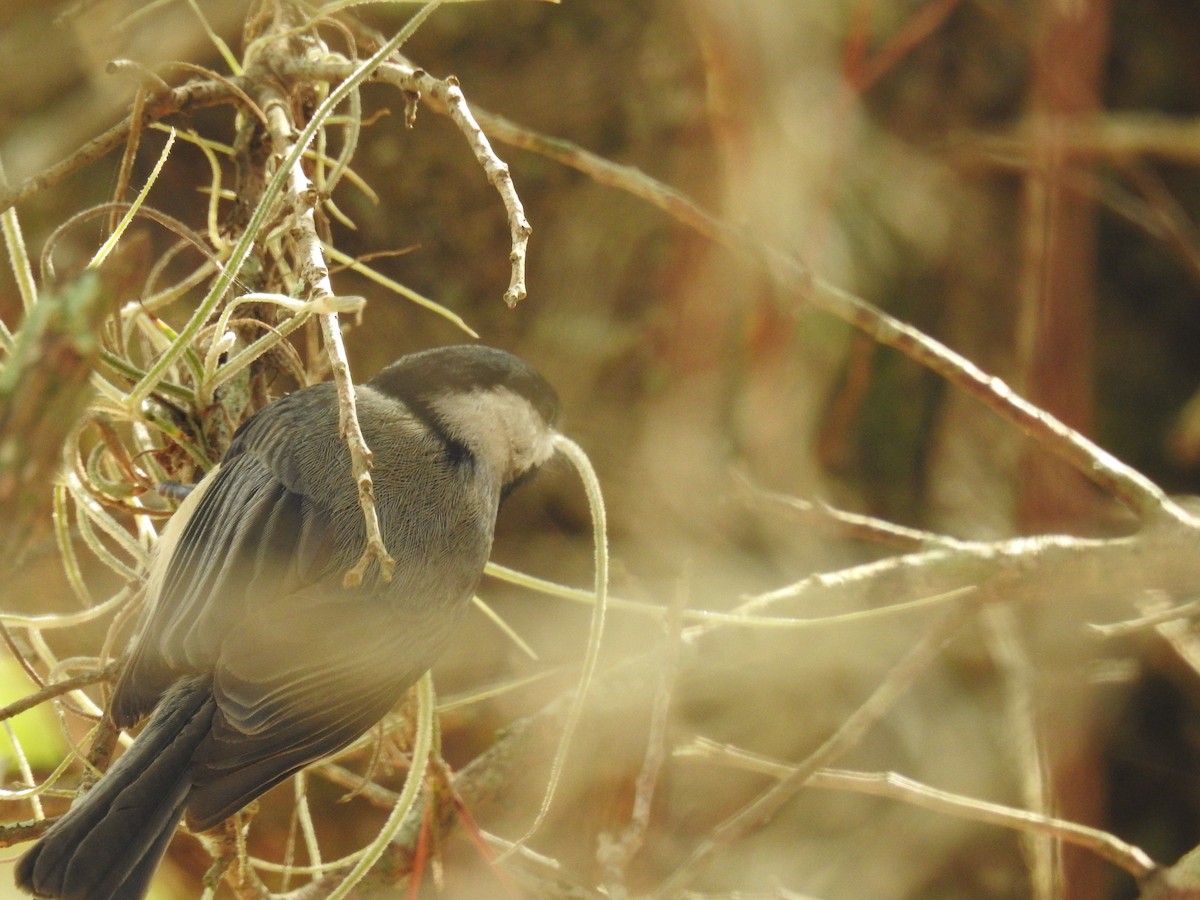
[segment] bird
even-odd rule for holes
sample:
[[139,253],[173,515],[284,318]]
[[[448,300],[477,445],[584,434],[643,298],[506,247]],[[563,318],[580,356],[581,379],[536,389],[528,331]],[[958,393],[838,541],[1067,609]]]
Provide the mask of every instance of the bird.
[[433,348],[404,356],[355,389],[358,421],[373,456],[372,474],[379,528],[396,567],[389,580],[372,561],[358,586],[347,586],[345,575],[366,549],[366,529],[348,447],[340,435],[338,390],[330,381],[296,390],[267,404],[238,428],[223,459],[191,490],[162,531],[146,578],[146,603],[105,714],[121,729],[150,717],[130,747],[17,862],[16,884],[36,896],[74,900],[133,900],[143,897],[181,819],[193,833],[210,829],[298,770],[348,745],[376,724],[427,670],[452,639],[489,559],[500,502],[556,454],[559,399],[549,382],[522,359],[499,349],[473,344]]

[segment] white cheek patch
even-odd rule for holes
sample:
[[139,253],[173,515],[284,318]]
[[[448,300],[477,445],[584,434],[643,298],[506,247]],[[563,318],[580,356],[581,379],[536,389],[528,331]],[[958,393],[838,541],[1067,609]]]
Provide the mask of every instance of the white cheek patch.
[[499,387],[449,395],[431,403],[431,407],[451,436],[468,446],[481,462],[499,474],[506,483],[528,470],[545,462],[554,454],[554,431],[526,398],[504,387]]

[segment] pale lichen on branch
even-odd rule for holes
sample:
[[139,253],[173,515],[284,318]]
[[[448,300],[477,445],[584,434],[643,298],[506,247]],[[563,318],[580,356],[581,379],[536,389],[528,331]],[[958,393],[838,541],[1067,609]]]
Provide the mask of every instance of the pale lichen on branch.
[[[294,152],[296,129],[288,114],[289,106],[271,81],[266,81],[259,98],[276,152],[281,159],[296,158],[289,171],[286,202],[290,206],[293,222],[290,230],[298,263],[298,273],[303,291],[312,301],[334,296],[316,224],[312,189],[301,159]],[[359,584],[371,559],[378,560],[381,576],[389,581],[395,564],[384,543],[375,506],[373,485],[370,474],[372,456],[358,422],[354,393],[337,312],[327,312],[320,315],[322,330],[339,399],[339,427],[350,453],[352,470],[357,486],[365,523],[367,547],[361,559],[346,575],[347,586]]]
[[[489,181],[497,191],[505,207],[510,233],[510,283],[502,298],[511,308],[527,296],[526,263],[528,242],[532,229],[506,163],[498,156],[469,106],[455,76],[440,79],[405,61],[389,60],[379,66],[374,78],[399,88],[408,104],[415,98],[425,99],[432,108],[447,115],[463,135]],[[318,59],[293,57],[285,61],[283,69],[290,76],[332,81],[339,81],[350,76],[357,69],[354,63],[335,53],[329,53]]]
[[[317,108],[301,130],[293,120],[291,98],[284,93],[274,74],[288,69],[288,61],[321,44],[314,38],[300,42],[288,16],[276,16],[270,31],[251,44],[246,73],[260,72],[263,76],[258,86],[258,106],[264,111],[274,151],[287,169],[284,200],[293,217],[290,232],[295,249],[300,290],[312,301],[334,296],[315,217],[317,195],[303,167],[302,153],[335,108],[356,88],[358,83],[398,47],[434,6],[429,4],[406,27],[377,50],[372,57],[356,65],[351,73]],[[371,561],[377,561],[381,578],[389,581],[396,566],[383,541],[375,505],[370,452],[358,422],[354,392],[341,334],[341,326],[336,312],[321,313],[321,323],[331,370],[338,390],[340,431],[348,447],[365,525],[366,547],[360,561],[345,574],[346,585],[360,584]]]

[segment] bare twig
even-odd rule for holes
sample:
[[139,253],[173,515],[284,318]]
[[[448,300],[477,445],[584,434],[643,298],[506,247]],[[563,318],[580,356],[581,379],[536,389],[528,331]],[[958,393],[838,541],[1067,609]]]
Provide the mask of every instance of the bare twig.
[[[532,230],[512,180],[508,165],[496,154],[467,102],[456,78],[438,79],[421,69],[402,61],[389,61],[379,67],[376,78],[394,85],[407,95],[425,98],[432,108],[447,115],[463,134],[489,181],[498,192],[507,212],[511,243],[510,258],[511,272],[509,286],[502,297],[511,308],[526,297],[526,267],[527,245]],[[284,70],[291,76],[336,81],[349,77],[356,67],[353,63],[334,54],[316,61],[294,57],[285,61]]]
[[41,689],[0,709],[0,721],[6,720],[35,707],[48,700],[76,690],[114,677],[119,667],[119,662],[114,661],[101,668],[82,673],[76,676],[48,684]]
[[700,208],[693,200],[632,167],[618,165],[567,142],[538,134],[478,108],[475,116],[486,132],[497,140],[527,149],[588,174],[599,183],[615,187],[653,204],[698,233],[743,256],[788,295],[842,319],[878,342],[892,347],[971,394],[1136,512],[1147,523],[1173,519],[1200,528],[1195,519],[1169,498],[1156,484],[1053,416],[1016,394],[1009,386],[937,340],[887,314],[858,297],[818,277],[799,261],[762,243]]
[[[1160,868],[1143,850],[1101,830],[1041,814],[944,791],[893,772],[864,772],[836,769],[823,769],[813,774],[807,783],[807,787],[850,791],[889,798],[965,819],[1048,836],[1088,849],[1127,872],[1140,882]],[[676,751],[677,758],[694,758],[714,761],[761,773],[780,780],[791,777],[795,770],[793,766],[737,748],[698,738],[691,744]]]
[[1195,519],[1167,496],[1154,482],[1048,413],[1016,394],[1008,385],[943,344],[911,326],[880,311],[854,295],[810,275],[799,263],[778,256],[768,269],[780,284],[789,284],[797,296],[853,325],[879,342],[895,348],[971,394],[1137,513],[1147,525],[1171,519],[1197,527]]
[[56,819],[42,819],[38,820],[12,823],[0,824],[0,847],[7,847],[37,839],[43,835]]
[[892,668],[883,681],[863,703],[845,719],[839,728],[783,779],[713,829],[674,872],[658,886],[653,896],[660,898],[676,897],[695,878],[713,855],[768,821],[803,788],[815,772],[847,752],[859,743],[869,729],[887,713],[937,657],[943,647],[976,612],[975,605],[965,604],[941,618]]
[[[361,559],[345,576],[347,587],[361,583],[367,567],[373,559],[378,560],[381,577],[389,581],[396,565],[384,544],[374,503],[374,493],[371,475],[371,454],[358,421],[354,392],[337,313],[329,312],[321,315],[322,330],[339,399],[339,430],[349,449],[353,471],[365,520],[367,547]],[[287,196],[293,215],[292,235],[299,264],[299,276],[311,301],[317,301],[334,296],[315,221],[315,196],[299,155],[294,152],[296,130],[290,119],[290,105],[273,84],[267,81],[259,98],[266,115],[276,152],[284,158],[295,158],[290,170]]]
[[649,826],[652,799],[666,754],[666,742],[671,698],[679,672],[680,649],[682,645],[682,612],[686,604],[686,582],[682,580],[670,609],[664,633],[662,666],[650,719],[650,726],[642,768],[636,780],[634,802],[629,821],[616,838],[601,833],[597,857],[601,867],[609,896],[618,900],[628,896],[625,876],[628,865],[641,849]]
[[498,192],[508,214],[511,242],[510,260],[511,268],[510,284],[504,295],[505,302],[512,308],[527,295],[525,279],[527,244],[532,229],[524,213],[523,206],[513,184],[508,165],[497,156],[468,106],[457,80],[453,76],[440,80],[417,68],[406,72],[404,66],[390,64],[381,70],[381,76],[387,79],[392,72],[396,72],[401,82],[411,79],[422,94],[443,107],[465,137],[489,181]]
[[[991,542],[964,542],[954,550],[938,549],[900,555],[831,572],[816,573],[778,589],[747,597],[734,613],[751,614],[786,601],[794,601],[820,591],[826,598],[855,603],[856,608],[871,597],[918,597],[939,594],[963,585],[976,585],[984,589],[992,579],[1003,579],[1005,600],[1016,602],[1043,602],[1048,598],[1068,595],[1078,597],[1135,594],[1152,585],[1170,593],[1186,593],[1194,583],[1186,548],[1196,540],[1190,527],[1131,538],[1089,539],[1063,535],[1046,535]],[[696,625],[685,631],[685,638],[711,629],[712,625]]]
[[[1102,114],[1087,114],[1060,117],[1061,127],[1055,135],[1058,150],[1068,157],[1096,157],[1118,161],[1149,158],[1192,165],[1200,161],[1200,135],[1195,117],[1133,111],[1104,110]],[[1036,126],[1032,119],[1026,119],[999,133],[960,133],[949,135],[945,150],[952,160],[959,163],[980,163],[1008,168],[1025,168],[1031,164],[1033,142],[1029,136]]]
[[322,332],[329,352],[329,360],[339,395],[341,435],[350,449],[353,475],[358,488],[359,502],[365,516],[367,545],[359,561],[346,574],[344,580],[347,587],[359,584],[372,560],[378,560],[380,577],[387,581],[391,579],[396,563],[389,553],[383,539],[374,502],[373,482],[370,475],[371,455],[361,431],[356,414],[354,394],[336,313],[321,315]]
[[[1038,729],[1039,718],[1034,697],[1036,677],[1035,667],[1021,639],[1013,605],[1001,603],[988,606],[982,611],[981,624],[990,655],[995,662],[1004,696],[1005,725],[1004,732],[1013,748],[1024,805],[1036,814],[1049,817],[1054,800],[1050,768],[1047,764],[1043,736]],[[1027,857],[1030,871],[1032,895],[1037,898],[1053,898],[1056,885],[1062,884],[1061,855],[1057,844],[1043,833],[1027,832],[1022,835],[1022,847]]]
[[909,551],[915,551],[937,547],[949,549],[971,545],[948,536],[900,525],[872,516],[842,510],[822,501],[812,501],[766,490],[754,484],[744,472],[736,471],[734,475],[735,482],[750,499],[768,503],[808,522],[815,522],[836,528],[850,537],[871,541]]
[[[0,196],[0,213],[40,192],[60,183],[74,173],[110,152],[126,141],[134,124],[132,114],[86,143],[68,157],[27,179],[14,189],[6,189]],[[234,97],[227,84],[213,80],[189,82],[168,92],[151,97],[145,105],[144,122],[156,121],[174,113],[190,111],[233,101]]]
[[[16,643],[7,625],[0,621],[0,638],[7,647],[14,659],[34,684],[40,688],[45,688],[46,684],[43,678],[36,670]],[[5,718],[0,711],[0,722]]]
[[1161,624],[1192,617],[1200,612],[1200,600],[1194,600],[1178,605],[1172,605],[1166,597],[1152,597],[1138,604],[1142,614],[1135,618],[1109,624],[1092,624],[1087,627],[1099,638],[1111,638],[1128,636]]

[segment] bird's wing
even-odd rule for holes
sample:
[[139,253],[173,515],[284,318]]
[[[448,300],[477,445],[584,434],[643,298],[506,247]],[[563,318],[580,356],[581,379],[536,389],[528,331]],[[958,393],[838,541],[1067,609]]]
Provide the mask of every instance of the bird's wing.
[[[213,680],[218,709],[211,733],[195,754],[194,787],[188,803],[188,826],[198,829],[210,827],[298,769],[349,744],[382,718],[429,665],[444,644],[458,616],[447,610],[429,620],[407,614],[385,600],[359,598],[321,602],[298,608],[292,597],[285,610],[258,609],[228,641]],[[275,612],[286,612],[290,619],[283,633],[271,625]],[[275,635],[269,643],[261,640],[264,631]]]
[[[152,606],[113,699],[114,719],[121,725],[135,722],[182,673],[209,674],[217,707],[211,732],[194,754],[186,819],[193,828],[208,828],[301,767],[348,744],[376,723],[430,664],[446,642],[480,576],[488,552],[495,499],[468,500],[460,478],[449,476],[456,462],[441,452],[438,442],[405,430],[394,418],[387,434],[377,429],[385,415],[370,415],[377,466],[393,476],[377,484],[381,523],[399,545],[414,548],[425,540],[429,551],[407,553],[387,586],[369,575],[360,588],[343,587],[343,574],[362,552],[365,531],[346,449],[337,434],[336,405],[331,396],[314,416],[290,417],[301,425],[283,436],[279,416],[251,419],[215,473],[201,485],[170,552],[151,580]],[[416,471],[427,473],[420,493],[401,488]],[[321,470],[320,483],[308,483],[304,474]],[[360,404],[377,403],[369,391],[361,393]],[[427,523],[418,533],[414,520]]]
[[[220,467],[197,485],[163,533],[148,583],[148,607],[113,698],[113,718],[120,726],[132,725],[152,708],[166,688],[182,674],[212,672],[225,639],[254,606],[268,604],[320,581],[354,552],[353,543],[363,539],[352,523],[340,545],[333,537],[333,524],[340,507],[356,503],[347,451],[337,435],[336,410],[310,403],[295,435],[286,441],[274,432],[270,420],[251,419],[236,438]],[[331,472],[334,491],[322,492],[304,483],[296,458],[305,453],[327,456]],[[279,403],[301,402],[316,388],[290,395]]]

